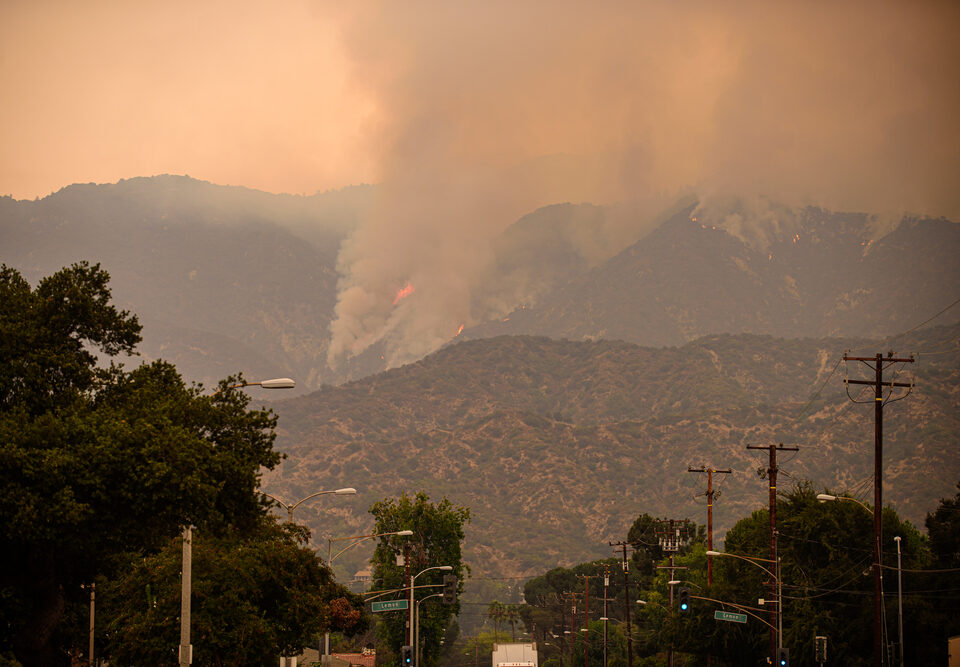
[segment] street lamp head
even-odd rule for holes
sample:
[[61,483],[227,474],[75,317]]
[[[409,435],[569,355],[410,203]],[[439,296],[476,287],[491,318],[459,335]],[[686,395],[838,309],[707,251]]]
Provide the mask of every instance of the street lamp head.
[[712,550],[709,550],[705,552],[707,556],[719,556],[724,555],[720,552]]
[[680,580],[671,580],[667,582],[667,584],[672,586],[681,584],[683,582]]
[[648,603],[647,601],[640,599],[636,600],[636,603],[642,605],[647,605]]
[[892,539],[894,539],[894,541],[899,543],[901,541],[901,537],[900,536],[896,536]]
[[452,571],[454,567],[447,565],[445,566],[440,566],[436,569],[443,571]]
[[817,495],[817,500],[822,503],[825,502],[834,501],[838,500],[838,497],[833,495],[823,493]]
[[394,533],[392,534],[399,536],[412,536],[414,531],[410,530],[402,530]]
[[356,489],[351,487],[346,487],[348,488],[343,488],[335,490],[333,494],[340,495],[353,495],[357,493]]
[[295,388],[295,381],[290,378],[277,378],[261,381],[258,383],[262,388],[269,389],[280,389]]

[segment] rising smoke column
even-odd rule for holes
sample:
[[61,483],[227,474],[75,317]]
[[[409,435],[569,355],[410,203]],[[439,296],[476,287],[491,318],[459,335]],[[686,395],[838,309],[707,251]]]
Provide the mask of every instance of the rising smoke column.
[[[950,32],[960,23],[960,8],[946,2],[724,3],[690,2],[678,7],[664,3],[419,3],[350,5],[340,15],[345,47],[354,64],[354,78],[379,104],[369,150],[380,156],[382,186],[371,215],[344,247],[338,262],[342,278],[329,358],[331,363],[385,340],[392,364],[416,358],[492,312],[471,312],[472,297],[491,264],[491,242],[508,224],[537,206],[563,201],[604,203],[695,189],[709,196],[762,196],[791,205],[818,204],[835,209],[960,215],[960,127],[960,91],[956,85],[960,52]],[[417,291],[395,304],[396,292],[409,282]]]

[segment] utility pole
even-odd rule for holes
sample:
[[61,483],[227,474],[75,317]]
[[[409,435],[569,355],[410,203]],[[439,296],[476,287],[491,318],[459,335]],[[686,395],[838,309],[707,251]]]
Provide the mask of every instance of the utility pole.
[[585,586],[585,600],[584,643],[584,667],[589,667],[589,656],[588,658],[589,646],[588,636],[589,630],[589,581],[592,575],[583,575]]
[[[769,450],[769,466],[767,472],[769,487],[770,545],[770,555],[771,567],[778,567],[777,547],[776,514],[776,481],[778,469],[776,459],[776,451],[798,451],[799,447],[786,447],[781,443],[777,445],[761,446],[747,445],[747,450]],[[782,640],[777,629],[778,625],[778,615],[782,619],[782,609],[775,609],[770,611],[770,656],[771,664],[775,664],[777,659],[777,649]],[[776,600],[778,606],[780,599],[777,594],[779,572],[777,577],[770,577],[771,600]]]
[[[678,569],[688,569],[684,566],[674,566],[674,555],[679,551],[681,544],[689,538],[688,529],[689,520],[662,519],[657,522],[662,526],[666,526],[666,530],[658,530],[657,534],[661,536],[659,541],[663,551],[669,553],[669,566],[657,566],[657,569],[669,569],[669,582],[675,580],[674,571]],[[669,613],[673,614],[673,604],[674,600],[673,585],[668,583],[669,587]],[[667,659],[668,667],[674,667],[672,646],[667,652]]]
[[405,646],[412,646],[413,616],[413,589],[411,579],[410,565],[409,542],[404,540],[404,556],[405,578],[408,591],[408,602],[410,610],[408,614],[407,626],[405,634]]
[[[608,615],[607,611],[609,579],[609,567],[605,565],[604,568],[604,610],[603,615],[604,619],[608,619]],[[608,636],[607,629],[608,621],[604,620],[604,631],[603,644],[604,650],[603,667],[607,667],[607,652]]]
[[576,606],[575,602],[576,594],[571,591],[571,632],[570,659],[570,666],[573,667],[574,663],[575,642],[576,632],[575,628],[576,622]]
[[[707,546],[708,552],[713,550],[713,505],[715,498],[715,494],[712,482],[713,474],[728,474],[732,473],[732,469],[716,469],[712,467],[701,467],[699,468],[688,467],[688,472],[701,473],[707,473],[707,489],[706,493],[707,505]],[[713,579],[713,566],[712,561],[713,557],[708,555],[707,558],[707,586],[708,590],[712,587]],[[707,657],[707,667],[711,667],[712,657],[708,652]]]
[[[728,474],[732,473],[732,469],[717,469],[710,467],[706,468],[702,466],[699,468],[688,467],[688,472],[701,473],[707,473],[707,489],[706,493],[707,503],[707,547],[708,551],[713,551],[713,522],[712,511],[715,494],[712,483],[712,478],[714,473],[721,474]],[[712,556],[707,556],[707,582],[708,588],[712,585],[713,577]]]
[[[895,364],[915,362],[913,358],[894,358],[893,352],[889,352],[885,359],[880,352],[873,357],[853,357],[845,354],[843,358],[844,362],[855,361],[862,363],[875,372],[875,380],[845,380],[845,384],[867,385],[874,387],[875,424],[874,499],[874,561],[873,565],[874,591],[874,634],[873,663],[875,667],[881,667],[883,654],[882,625],[882,523],[882,481],[883,463],[882,450],[884,387],[890,387],[892,392],[894,387],[913,388],[913,383],[883,381],[883,371]],[[861,404],[850,395],[847,385],[847,394],[851,401]],[[905,395],[895,400],[905,399]]]
[[627,643],[628,654],[627,657],[628,667],[633,667],[632,652],[632,635],[630,617],[631,602],[630,598],[628,574],[627,547],[629,543],[621,541],[615,543],[609,542],[609,546],[618,546],[622,547],[622,566],[624,581],[624,601]]

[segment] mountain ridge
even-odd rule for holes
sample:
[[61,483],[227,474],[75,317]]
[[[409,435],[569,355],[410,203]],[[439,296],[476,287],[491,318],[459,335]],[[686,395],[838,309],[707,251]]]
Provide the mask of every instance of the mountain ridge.
[[[291,499],[324,487],[357,486],[360,495],[328,515],[326,503],[311,525],[320,535],[329,535],[334,519],[347,531],[365,529],[365,507],[382,497],[421,490],[471,507],[474,521],[468,530],[468,554],[478,571],[521,577],[553,566],[603,556],[605,540],[620,539],[638,513],[680,513],[702,523],[699,482],[684,474],[690,464],[734,467],[714,514],[720,534],[736,520],[765,503],[766,487],[752,472],[763,465],[745,444],[799,444],[800,453],[783,461],[785,480],[803,478],[834,489],[863,489],[863,479],[872,479],[872,411],[856,410],[844,394],[839,359],[845,348],[886,349],[885,341],[861,339],[779,339],[768,336],[709,336],[678,348],[644,348],[620,341],[578,342],[520,336],[468,341],[442,350],[408,366],[273,404],[281,419],[278,447],[289,456],[279,470],[264,477],[265,489]],[[917,522],[960,478],[955,448],[960,402],[960,325],[934,327],[898,337],[897,348],[923,350],[917,370],[917,393],[886,416],[886,496],[902,514]],[[512,540],[522,532],[528,545]]]
[[[699,200],[690,195],[662,209],[570,203],[542,207],[512,223],[494,243],[489,269],[462,296],[470,300],[472,322],[444,321],[444,313],[430,313],[448,343],[499,335],[538,335],[575,340],[620,339],[647,346],[674,346],[707,334],[748,332],[786,337],[835,335],[880,337],[890,335],[942,307],[960,292],[960,225],[944,220],[904,218],[897,225],[863,214],[792,208],[767,202]],[[180,175],[129,179],[110,185],[73,185],[36,202],[0,198],[0,258],[33,282],[80,258],[99,263],[112,274],[115,300],[141,317],[145,325],[142,356],[172,360],[187,379],[209,384],[241,370],[251,377],[292,376],[301,392],[379,372],[389,365],[398,332],[419,329],[398,327],[361,353],[331,368],[327,356],[342,280],[339,248],[363,223],[377,196],[377,186],[364,186],[309,196],[275,195],[237,187],[219,186]],[[417,323],[415,309],[402,302],[396,314]],[[409,298],[431,293],[423,288]]]

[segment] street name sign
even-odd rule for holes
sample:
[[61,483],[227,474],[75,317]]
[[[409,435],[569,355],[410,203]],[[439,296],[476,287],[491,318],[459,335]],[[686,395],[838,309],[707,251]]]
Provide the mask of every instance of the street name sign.
[[713,617],[717,620],[730,621],[730,622],[745,623],[747,622],[747,614],[742,614],[716,610]]
[[401,610],[408,610],[408,602],[405,598],[400,600],[380,601],[375,601],[371,603],[371,612],[379,612]]

